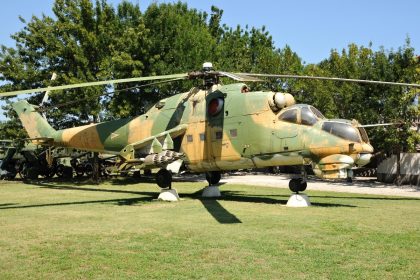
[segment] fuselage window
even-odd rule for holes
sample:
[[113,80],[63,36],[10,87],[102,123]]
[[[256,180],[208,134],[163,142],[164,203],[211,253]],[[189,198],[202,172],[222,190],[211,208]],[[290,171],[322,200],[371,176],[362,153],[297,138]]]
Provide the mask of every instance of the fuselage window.
[[230,135],[232,138],[237,137],[237,129],[231,129],[230,131]]
[[204,133],[200,133],[199,135],[200,137],[200,141],[205,141],[206,138]]
[[223,137],[223,132],[221,131],[216,131],[215,134],[215,139],[222,139]]
[[191,135],[187,135],[187,142],[193,142],[193,136]]
[[317,119],[315,115],[309,110],[310,109],[305,107],[301,109],[301,123],[304,125],[314,125],[317,121]]
[[291,109],[293,110],[288,110],[283,113],[280,115],[279,120],[280,120],[293,123],[297,123],[297,109]]

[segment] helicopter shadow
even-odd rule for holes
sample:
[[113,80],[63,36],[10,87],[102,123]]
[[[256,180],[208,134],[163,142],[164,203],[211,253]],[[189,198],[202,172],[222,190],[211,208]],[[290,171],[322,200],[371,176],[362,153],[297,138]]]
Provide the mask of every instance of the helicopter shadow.
[[[288,195],[250,195],[240,191],[221,191],[222,196],[218,198],[202,198],[202,190],[193,193],[182,194],[181,197],[199,200],[207,211],[215,220],[221,224],[232,224],[243,223],[239,218],[224,207],[220,202],[221,201],[273,204],[285,205],[288,199]],[[84,187],[67,185],[56,185],[40,181],[31,182],[41,188],[60,190],[72,190],[96,192],[103,192],[124,194],[137,195],[141,197],[97,200],[66,202],[26,205],[21,205],[13,203],[0,204],[0,210],[33,208],[44,207],[91,204],[110,203],[122,206],[127,206],[156,201],[158,192],[133,191],[113,189],[101,189]],[[329,203],[317,203],[315,201],[312,205],[320,207],[357,207],[353,205]],[[318,197],[321,198],[332,198],[330,197]],[[224,185],[221,182],[218,186]],[[343,197],[337,197],[338,200]]]

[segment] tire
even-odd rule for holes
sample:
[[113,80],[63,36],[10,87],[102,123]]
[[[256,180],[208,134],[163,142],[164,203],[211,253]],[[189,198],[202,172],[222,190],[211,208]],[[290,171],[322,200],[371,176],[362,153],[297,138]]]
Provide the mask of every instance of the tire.
[[172,175],[171,172],[165,169],[161,169],[157,172],[156,177],[156,182],[160,188],[164,189],[167,188],[171,188],[172,179]]
[[299,191],[302,192],[306,190],[307,186],[307,182],[302,180],[301,179],[299,186]]
[[299,179],[291,179],[289,182],[289,187],[290,191],[295,192],[293,193],[298,193],[300,190],[300,184]]
[[56,175],[61,178],[63,177],[64,173],[65,166],[63,164],[59,164],[56,169]]
[[221,172],[217,171],[213,171],[209,172],[206,172],[206,179],[210,186],[211,185],[215,185],[219,183],[221,178]]
[[84,168],[85,172],[88,177],[92,177],[93,175],[93,165],[90,163],[86,163],[84,166]]
[[68,179],[74,178],[73,177],[73,168],[68,166],[65,166],[63,172],[63,178]]
[[38,179],[39,174],[38,170],[34,167],[29,167],[24,170],[25,175],[25,179],[33,180]]
[[82,165],[78,164],[76,165],[75,166],[75,170],[76,176],[80,178],[81,177],[84,175],[84,167]]

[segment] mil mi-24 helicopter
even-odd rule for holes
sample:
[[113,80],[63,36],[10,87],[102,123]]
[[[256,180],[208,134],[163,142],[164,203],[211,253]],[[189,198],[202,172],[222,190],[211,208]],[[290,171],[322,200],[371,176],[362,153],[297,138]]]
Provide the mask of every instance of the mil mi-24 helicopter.
[[[142,81],[171,81],[185,79],[203,79],[202,85],[187,92],[178,94],[159,101],[150,110],[139,116],[128,119],[123,119],[59,130],[55,130],[38,111],[38,107],[24,100],[16,102],[13,106],[30,138],[43,145],[67,147],[116,155],[120,158],[119,169],[123,171],[135,166],[141,169],[161,168],[156,175],[156,182],[160,188],[171,188],[172,171],[178,172],[183,168],[192,172],[205,173],[210,185],[218,184],[222,171],[252,168],[292,165],[310,165],[318,177],[331,179],[352,177],[352,167],[367,165],[374,151],[364,128],[355,120],[327,119],[312,105],[296,104],[293,96],[287,93],[268,91],[250,91],[245,82],[258,82],[263,77],[318,79],[329,79],[341,81],[384,84],[416,87],[420,85],[388,82],[304,76],[231,73],[212,70],[212,63],[205,63],[202,70],[190,73],[95,82],[1,93],[0,96],[10,96],[28,93],[68,89],[100,85]],[[302,177],[292,179],[289,184],[290,190],[294,192],[304,191],[307,186],[305,172]],[[222,86],[219,82],[220,77],[228,77],[239,82]]]

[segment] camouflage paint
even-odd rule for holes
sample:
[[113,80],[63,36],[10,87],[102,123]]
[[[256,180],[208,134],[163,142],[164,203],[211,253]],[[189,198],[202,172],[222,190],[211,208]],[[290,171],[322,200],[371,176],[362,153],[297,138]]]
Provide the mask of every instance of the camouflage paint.
[[[369,143],[354,143],[321,130],[323,119],[311,126],[287,122],[279,120],[279,115],[288,108],[274,112],[271,106],[274,93],[269,91],[241,92],[245,84],[237,83],[228,85],[215,85],[208,90],[192,89],[188,92],[176,95],[160,101],[146,113],[135,118],[119,120],[55,131],[35,110],[36,108],[25,101],[16,102],[14,106],[30,138],[48,138],[54,146],[72,147],[83,150],[104,152],[120,155],[123,161],[141,162],[143,158],[152,153],[158,153],[168,147],[167,142],[176,151],[184,154],[183,161],[191,171],[197,172],[283,165],[298,165],[312,163],[321,176],[338,177],[343,169],[351,168],[360,153],[370,153],[374,151]],[[223,99],[223,106],[218,114],[212,116],[208,114],[208,104],[215,98]],[[352,164],[338,161],[328,162],[321,160],[332,155],[345,155],[353,160]],[[299,110],[307,105],[293,105]]]

